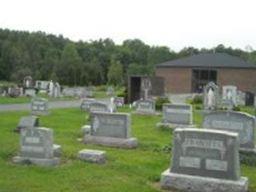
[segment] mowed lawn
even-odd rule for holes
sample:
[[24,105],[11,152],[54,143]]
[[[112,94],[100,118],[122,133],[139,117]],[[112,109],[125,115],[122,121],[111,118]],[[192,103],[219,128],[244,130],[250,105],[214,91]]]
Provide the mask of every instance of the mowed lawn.
[[[29,114],[29,112],[0,112],[0,127],[1,131],[0,138],[0,192],[63,192],[67,191],[78,192],[83,191],[96,192],[100,192],[104,191],[109,192],[126,192],[160,191],[159,182],[161,173],[170,166],[171,153],[169,151],[172,140],[172,134],[170,130],[164,129],[156,129],[155,124],[160,121],[161,116],[151,116],[131,115],[132,123],[132,135],[139,139],[139,148],[129,150],[104,147],[93,145],[86,145],[76,140],[82,137],[80,130],[81,126],[86,123],[85,118],[86,114],[78,109],[73,108],[71,109],[64,109],[52,110],[50,115],[46,116],[40,117],[40,123],[42,127],[52,128],[54,131],[54,137],[55,143],[61,145],[63,152],[61,164],[53,168],[39,167],[32,165],[16,165],[11,162],[12,157],[18,153],[19,149],[19,135],[13,131],[19,121],[20,117]],[[100,165],[83,162],[77,159],[77,152],[83,148],[105,150],[107,153],[107,163],[104,165]],[[256,167],[242,165],[241,174],[248,177],[250,182],[250,192],[256,191]],[[201,120],[199,113],[195,113],[196,123],[200,124]],[[129,112],[127,108],[120,111]]]

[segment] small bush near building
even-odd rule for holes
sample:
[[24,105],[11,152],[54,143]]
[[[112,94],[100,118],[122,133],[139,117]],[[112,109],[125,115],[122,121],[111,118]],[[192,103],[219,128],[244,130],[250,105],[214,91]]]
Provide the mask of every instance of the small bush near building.
[[158,97],[156,100],[156,110],[162,110],[162,107],[164,103],[171,103],[169,99],[167,98],[169,97]]

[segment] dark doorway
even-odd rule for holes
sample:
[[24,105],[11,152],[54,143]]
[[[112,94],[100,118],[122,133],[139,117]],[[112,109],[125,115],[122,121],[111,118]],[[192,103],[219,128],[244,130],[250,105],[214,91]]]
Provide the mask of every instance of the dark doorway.
[[164,80],[162,77],[158,77],[154,76],[153,77],[145,76],[129,76],[127,86],[126,88],[127,96],[126,102],[129,103],[133,103],[131,102],[136,101],[142,98],[144,98],[144,92],[142,84],[142,80],[146,78],[148,78],[149,79],[151,83],[151,87],[149,91],[148,89],[148,93],[150,97],[159,96],[164,96]]
[[210,82],[214,82],[216,85],[217,81],[217,72],[216,70],[198,69],[193,69],[192,72],[192,92],[197,93],[202,93],[203,91],[203,87]]

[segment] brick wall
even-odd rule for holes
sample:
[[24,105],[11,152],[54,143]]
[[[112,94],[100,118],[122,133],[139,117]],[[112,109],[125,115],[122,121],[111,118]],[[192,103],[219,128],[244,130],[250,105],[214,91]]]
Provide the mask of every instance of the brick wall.
[[256,69],[218,69],[217,82],[218,85],[222,87],[224,85],[234,85],[238,87],[238,90],[245,91],[250,91],[256,93]]
[[[250,91],[255,93],[256,95],[256,69],[217,69],[217,84],[221,87],[224,85],[234,85],[238,87],[238,90],[245,91]],[[191,68],[157,68],[156,71],[156,76],[164,77],[165,81],[165,91],[169,92],[170,93],[191,93],[192,87],[192,81],[191,83],[192,77],[192,72]]]
[[157,68],[156,71],[156,76],[163,77],[165,80],[165,91],[169,92],[170,93],[190,93],[191,91],[191,69],[187,68]]

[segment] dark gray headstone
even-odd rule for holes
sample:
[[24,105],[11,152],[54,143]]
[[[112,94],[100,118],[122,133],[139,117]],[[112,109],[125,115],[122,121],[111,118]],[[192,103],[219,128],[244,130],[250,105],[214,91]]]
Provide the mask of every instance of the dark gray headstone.
[[47,115],[49,113],[48,108],[48,100],[43,98],[33,98],[31,102],[31,110],[33,115]]
[[215,112],[208,114],[205,115],[203,122],[203,128],[222,130],[235,132],[239,134],[240,146],[242,148],[247,148],[254,149],[255,147],[255,135],[255,117],[245,113],[237,112],[230,111],[230,112],[221,111],[219,112]]
[[22,129],[27,128],[31,128],[38,127],[39,125],[39,118],[36,116],[24,116],[26,117],[22,117],[19,122],[18,127],[17,125],[16,131],[20,131]]
[[171,172],[175,173],[208,177],[224,179],[232,180],[236,180],[240,179],[240,169],[238,147],[239,149],[239,143],[237,133],[213,130],[187,129],[181,129],[177,128],[174,133],[174,144],[172,160]]
[[186,125],[192,124],[192,106],[188,104],[164,104],[163,107],[163,122],[165,123],[182,124],[188,124]]
[[92,113],[91,120],[92,118],[91,125],[91,135],[96,136],[106,137],[123,138],[129,138],[130,136],[130,115],[125,113],[111,113],[95,112],[97,113]]

